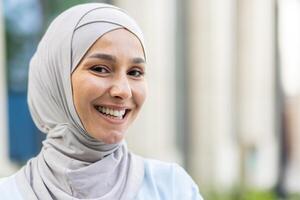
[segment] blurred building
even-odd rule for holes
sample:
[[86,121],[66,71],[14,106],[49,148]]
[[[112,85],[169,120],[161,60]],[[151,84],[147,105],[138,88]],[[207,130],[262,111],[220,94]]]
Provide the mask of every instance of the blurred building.
[[243,184],[252,187],[269,188],[276,184],[278,160],[278,143],[276,135],[275,118],[275,30],[275,1],[270,0],[264,1],[235,1],[231,0],[221,1],[216,0],[198,1],[190,1],[187,13],[189,17],[187,20],[190,30],[187,35],[190,49],[188,56],[190,76],[189,80],[190,98],[189,104],[190,116],[190,147],[191,157],[189,165],[201,184],[214,188],[227,189],[235,185]]
[[286,188],[291,192],[300,192],[300,147],[299,149],[300,138],[300,80],[299,76],[300,72],[300,59],[299,55],[300,49],[300,22],[299,24],[300,16],[300,1],[296,0],[279,0],[279,19],[278,23],[279,29],[280,65],[282,66],[281,76],[283,88],[286,96],[284,105],[285,107],[286,127],[287,159],[285,175],[285,180],[284,180]]
[[8,142],[9,144],[8,135],[8,122],[7,97],[6,76],[5,48],[4,25],[3,5],[1,0],[0,5],[0,176],[4,176],[14,172],[14,171],[18,169],[18,167],[13,164],[10,160],[8,156],[9,155],[8,148]]
[[299,95],[293,97],[289,97],[286,104],[287,127],[288,135],[288,142],[289,146],[288,150],[288,155],[289,161],[287,165],[286,178],[285,183],[288,190],[294,192],[299,192],[300,190],[300,182],[299,184],[300,176],[300,149],[299,145],[300,139],[300,105],[300,94],[297,94]]
[[[280,74],[288,64],[279,60],[283,53],[279,50],[278,37],[279,19],[284,19],[276,7],[283,5],[274,0],[237,0],[163,0],[142,1],[136,0],[117,0],[104,2],[115,4],[127,10],[141,26],[145,34],[147,49],[147,77],[149,84],[149,96],[144,108],[137,121],[129,131],[127,141],[133,151],[144,156],[182,163],[203,190],[225,190],[240,186],[268,189],[273,188],[278,182],[282,166],[282,122],[282,92]],[[299,141],[299,130],[300,111],[293,109],[300,106],[300,100],[298,96],[288,103],[288,111],[289,121],[290,155],[285,172],[285,186],[299,192],[299,178],[300,150],[297,145]],[[9,164],[7,141],[8,137],[7,119],[7,96],[4,55],[0,54],[0,61],[0,129],[0,176],[13,171]],[[0,39],[1,48],[4,49],[3,10],[1,14]],[[300,9],[299,1],[293,0]],[[300,17],[295,21],[299,24]]]

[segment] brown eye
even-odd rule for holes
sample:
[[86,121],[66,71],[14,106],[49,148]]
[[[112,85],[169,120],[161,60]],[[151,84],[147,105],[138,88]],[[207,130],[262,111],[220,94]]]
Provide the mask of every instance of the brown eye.
[[90,70],[94,72],[103,74],[108,73],[109,73],[109,69],[108,71],[107,67],[99,65],[97,65],[90,68]]
[[144,74],[144,72],[140,70],[136,69],[132,69],[134,70],[130,70],[128,73],[128,75],[132,76],[137,78],[143,76]]

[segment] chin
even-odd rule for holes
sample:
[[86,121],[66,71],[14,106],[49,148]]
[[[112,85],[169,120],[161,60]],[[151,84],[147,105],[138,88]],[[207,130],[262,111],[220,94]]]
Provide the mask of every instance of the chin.
[[106,144],[116,144],[121,142],[124,138],[124,133],[122,132],[117,131],[113,131],[113,132],[106,136],[107,137],[96,136],[95,138],[99,141],[104,142]]
[[115,144],[119,143],[123,140],[123,136],[122,138],[111,138],[103,140],[100,140],[106,144]]

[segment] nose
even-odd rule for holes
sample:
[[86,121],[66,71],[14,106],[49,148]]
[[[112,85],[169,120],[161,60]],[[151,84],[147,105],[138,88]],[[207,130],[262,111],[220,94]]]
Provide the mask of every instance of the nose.
[[130,98],[132,95],[132,93],[130,85],[128,80],[127,77],[125,77],[121,76],[123,77],[118,77],[114,79],[112,86],[110,90],[110,95],[115,98],[122,99],[122,100]]

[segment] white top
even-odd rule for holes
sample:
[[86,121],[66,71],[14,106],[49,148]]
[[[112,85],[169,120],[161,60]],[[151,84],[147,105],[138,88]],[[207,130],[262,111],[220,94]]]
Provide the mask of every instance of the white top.
[[[191,178],[185,171],[183,168],[178,165],[149,159],[145,159],[145,173],[143,182],[139,192],[135,199],[136,200],[203,200],[199,193],[198,187]],[[0,179],[0,188],[1,200],[27,200],[22,197],[20,192],[16,183],[15,175],[6,178]]]

